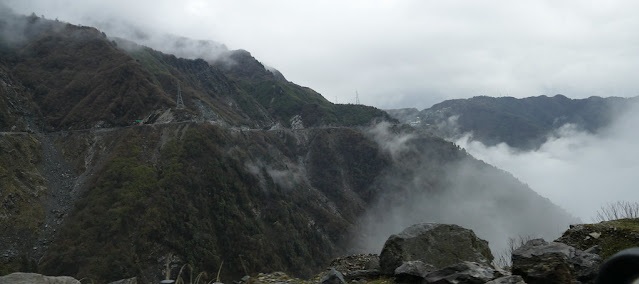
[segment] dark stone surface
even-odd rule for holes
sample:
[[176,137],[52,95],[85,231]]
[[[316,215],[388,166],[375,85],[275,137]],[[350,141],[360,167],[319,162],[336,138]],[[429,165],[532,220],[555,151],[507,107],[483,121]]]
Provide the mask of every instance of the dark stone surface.
[[396,269],[404,263],[408,261],[419,260],[432,265],[437,268],[441,268],[458,263],[462,261],[470,261],[487,264],[493,260],[493,257],[488,246],[488,242],[477,237],[473,231],[456,225],[439,224],[431,223],[424,223],[411,226],[400,233],[395,235],[391,235],[386,242],[380,255],[380,264],[381,272],[388,275],[393,275]]

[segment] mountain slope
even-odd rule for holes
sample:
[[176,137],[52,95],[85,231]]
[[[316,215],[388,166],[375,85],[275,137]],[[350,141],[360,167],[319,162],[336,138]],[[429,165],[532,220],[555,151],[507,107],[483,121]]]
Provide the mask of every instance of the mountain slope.
[[518,99],[510,97],[495,98],[482,96],[465,99],[450,100],[442,102],[420,112],[395,110],[389,112],[395,117],[406,123],[412,123],[416,126],[434,131],[444,137],[452,137],[469,132],[473,132],[473,138],[487,145],[493,145],[504,142],[513,147],[524,149],[536,148],[545,142],[548,134],[565,124],[573,124],[586,131],[595,132],[605,126],[609,125],[615,115],[622,111],[630,99],[612,97],[608,98],[592,97],[585,99],[570,99],[560,94],[553,97],[542,96]]
[[[307,276],[336,256],[352,250],[370,211],[387,201],[397,204],[412,196],[428,196],[451,191],[460,198],[448,201],[490,200],[496,191],[509,192],[506,210],[493,214],[497,224],[526,221],[530,216],[516,215],[518,208],[530,208],[530,215],[543,212],[553,215],[553,224],[530,222],[545,228],[561,227],[573,218],[507,174],[496,174],[498,170],[474,160],[452,143],[387,123],[374,126],[379,120],[393,120],[377,108],[355,105],[333,105],[311,89],[295,85],[268,69],[243,50],[228,55],[235,65],[179,58],[121,40],[109,39],[97,30],[39,18],[15,16],[0,19],[0,115],[3,119],[0,137],[0,273],[33,270],[53,275],[68,274],[78,278],[90,278],[99,283],[136,276],[143,282],[158,282],[167,262],[175,278],[178,268],[187,262],[198,271],[215,271],[224,263],[222,273],[225,280],[265,271],[280,270]],[[455,184],[460,166],[470,163],[488,175],[466,175],[467,183]],[[178,85],[183,94],[185,109],[175,108]],[[493,182],[477,190],[473,186],[492,173]]]

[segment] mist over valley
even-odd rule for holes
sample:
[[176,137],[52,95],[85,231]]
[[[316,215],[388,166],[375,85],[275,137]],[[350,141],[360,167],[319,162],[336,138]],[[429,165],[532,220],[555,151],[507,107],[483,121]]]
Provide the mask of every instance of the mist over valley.
[[[363,60],[348,47],[337,57],[330,42],[319,41],[307,52],[332,63],[335,74],[344,77],[342,61],[352,65],[353,89],[346,94],[343,81],[335,82],[326,66],[310,59],[305,65],[317,64],[318,71],[310,72],[293,67],[294,51],[285,61],[277,56],[262,61],[260,54],[272,54],[260,45],[235,46],[248,42],[222,31],[225,25],[201,15],[216,15],[230,23],[237,23],[225,16],[236,8],[235,4],[202,1],[137,3],[86,1],[7,1],[0,3],[0,277],[16,272],[62,275],[104,283],[135,277],[142,284],[180,278],[186,266],[208,280],[229,282],[278,270],[303,279],[324,277],[328,266],[350,254],[374,264],[388,239],[413,225],[426,223],[453,224],[472,230],[499,262],[487,263],[494,269],[509,268],[513,240],[539,238],[551,241],[563,237],[579,223],[591,222],[601,207],[616,201],[635,202],[639,152],[634,147],[639,116],[639,100],[629,95],[630,82],[609,97],[596,96],[607,90],[608,82],[575,88],[573,84],[591,76],[563,75],[567,80],[547,90],[536,85],[546,79],[533,78],[523,84],[519,73],[504,81],[481,75],[471,65],[494,56],[465,56],[468,66],[452,60],[449,68],[437,62],[428,67],[420,53],[413,50],[380,57],[377,49],[405,39],[401,36],[362,50],[373,53],[366,72],[348,60]],[[409,6],[424,8],[431,4],[394,4],[374,2],[369,8],[374,16],[387,8],[389,19],[402,15],[412,19]],[[477,91],[495,91],[498,85],[512,87],[521,94],[476,96]],[[307,78],[316,74],[322,92],[299,84],[296,78]],[[266,7],[252,1],[245,15],[256,15],[253,9],[260,6],[268,16],[282,2]],[[573,93],[589,88],[593,90],[574,97],[546,93],[563,87]],[[452,47],[460,32],[444,24]],[[282,40],[279,55],[298,44]],[[425,40],[439,38],[433,30],[417,35]],[[471,51],[441,52],[442,59]],[[367,43],[372,37],[367,32],[361,34]],[[547,95],[528,96],[542,89]],[[419,65],[407,64],[411,55]],[[315,2],[317,12],[327,8]],[[603,256],[611,252],[603,243]],[[257,38],[275,34],[250,34]],[[260,32],[259,22],[249,21]]]

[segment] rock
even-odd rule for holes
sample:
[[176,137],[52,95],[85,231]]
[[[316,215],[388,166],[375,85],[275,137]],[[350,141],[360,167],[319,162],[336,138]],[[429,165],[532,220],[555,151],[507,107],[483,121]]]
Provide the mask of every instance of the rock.
[[599,255],[601,252],[601,247],[598,245],[594,245],[596,246],[593,246],[585,250],[585,252]]
[[548,243],[542,239],[535,239],[529,241],[521,247],[512,252],[512,274],[519,275],[529,284],[540,283],[572,283],[576,280],[583,282],[593,281],[596,275],[601,258],[597,255],[578,250],[573,247],[562,243],[552,242]]
[[582,282],[586,282],[593,281],[597,276],[599,269],[602,260],[600,256],[596,254],[590,253],[575,249],[575,255],[570,258],[570,262],[574,267],[576,279]]
[[134,278],[125,279],[112,282],[108,283],[111,284],[138,284],[137,279],[136,277],[132,277]]
[[380,276],[379,265],[379,256],[374,254],[357,254],[338,258],[331,261],[330,266],[331,267],[342,273],[346,281],[374,279]]
[[331,270],[321,279],[320,283],[323,284],[346,284],[346,282],[342,273],[333,268],[331,268]]
[[[588,250],[594,246],[598,246],[596,253],[604,259],[607,259],[618,252],[624,249],[639,246],[639,218],[635,219],[621,219],[602,222],[594,224],[582,224],[573,226],[563,234],[560,238],[554,241],[569,245],[581,250]],[[589,251],[594,253],[596,251]]]
[[[283,272],[274,272],[270,273],[259,273],[257,276],[248,278],[248,282],[240,282],[243,283],[247,283],[249,282],[253,284],[263,284],[282,283],[299,284],[306,283],[304,280],[297,278],[289,276]],[[319,278],[314,282],[319,283]]]
[[447,283],[454,284],[482,284],[494,279],[497,276],[495,270],[491,267],[485,264],[473,262],[466,261],[429,273],[424,279],[424,283],[443,284]]
[[379,256],[374,254],[357,254],[336,258],[331,261],[330,266],[343,273],[350,271],[363,270],[375,270],[379,269]]
[[382,275],[378,269],[371,269],[369,270],[358,270],[350,271],[343,273],[345,279],[349,282],[353,280],[368,280],[378,278]]
[[484,283],[487,284],[526,284],[526,283],[521,276],[517,275],[510,275],[512,276],[507,276],[501,277],[491,281]]
[[81,284],[80,281],[68,276],[45,276],[40,274],[32,273],[25,273],[18,272],[0,277],[0,284]]
[[470,261],[487,264],[491,263],[493,257],[488,246],[488,242],[478,238],[471,230],[454,225],[427,223],[410,226],[400,233],[395,235],[391,235],[384,245],[383,249],[380,255],[380,264],[381,272],[388,275],[393,275],[396,268],[408,261],[419,260],[432,265],[437,268],[443,268],[464,261]]
[[405,262],[395,270],[395,277],[397,282],[404,283],[420,283],[424,279],[426,275],[436,270],[434,266],[425,263],[419,260],[409,261]]

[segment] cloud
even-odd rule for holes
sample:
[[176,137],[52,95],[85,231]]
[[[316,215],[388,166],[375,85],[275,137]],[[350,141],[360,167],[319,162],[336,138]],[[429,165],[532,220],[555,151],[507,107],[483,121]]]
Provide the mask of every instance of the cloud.
[[455,142],[464,148],[475,157],[510,172],[519,179],[527,183],[536,191],[585,221],[593,221],[597,210],[608,203],[619,201],[639,202],[639,193],[637,189],[639,168],[639,151],[636,146],[639,135],[635,130],[639,127],[639,105],[635,104],[626,111],[620,114],[610,126],[595,134],[578,131],[573,125],[565,125],[553,133],[549,134],[549,140],[536,151],[522,151],[514,149],[503,143],[489,148],[480,142],[472,140],[472,134],[467,134]]
[[370,133],[381,148],[394,157],[402,157],[402,161],[379,177],[377,185],[383,193],[358,222],[359,226],[352,245],[355,251],[360,252],[379,253],[386,239],[392,234],[398,233],[412,224],[427,222],[456,224],[472,229],[479,237],[488,241],[494,254],[499,254],[507,247],[508,239],[520,236],[532,236],[555,240],[570,224],[578,221],[518,181],[508,173],[476,160],[465,154],[453,145],[437,138],[414,135],[398,129],[390,129],[389,125],[381,124],[371,129]]
[[246,49],[262,62],[279,70],[291,81],[316,89],[327,98],[342,103],[354,102],[357,89],[362,103],[384,108],[412,107],[425,108],[444,99],[488,95],[508,95],[517,97],[562,94],[575,98],[593,96],[634,96],[639,86],[633,75],[639,71],[639,38],[636,34],[639,23],[634,11],[638,10],[639,3],[632,1],[523,1],[397,1],[376,0],[368,1],[298,1],[290,0],[262,1],[142,0],[138,1],[60,0],[4,0],[17,12],[40,15],[80,24],[90,24],[97,21],[126,22],[145,31],[160,32],[222,43],[233,49]]

